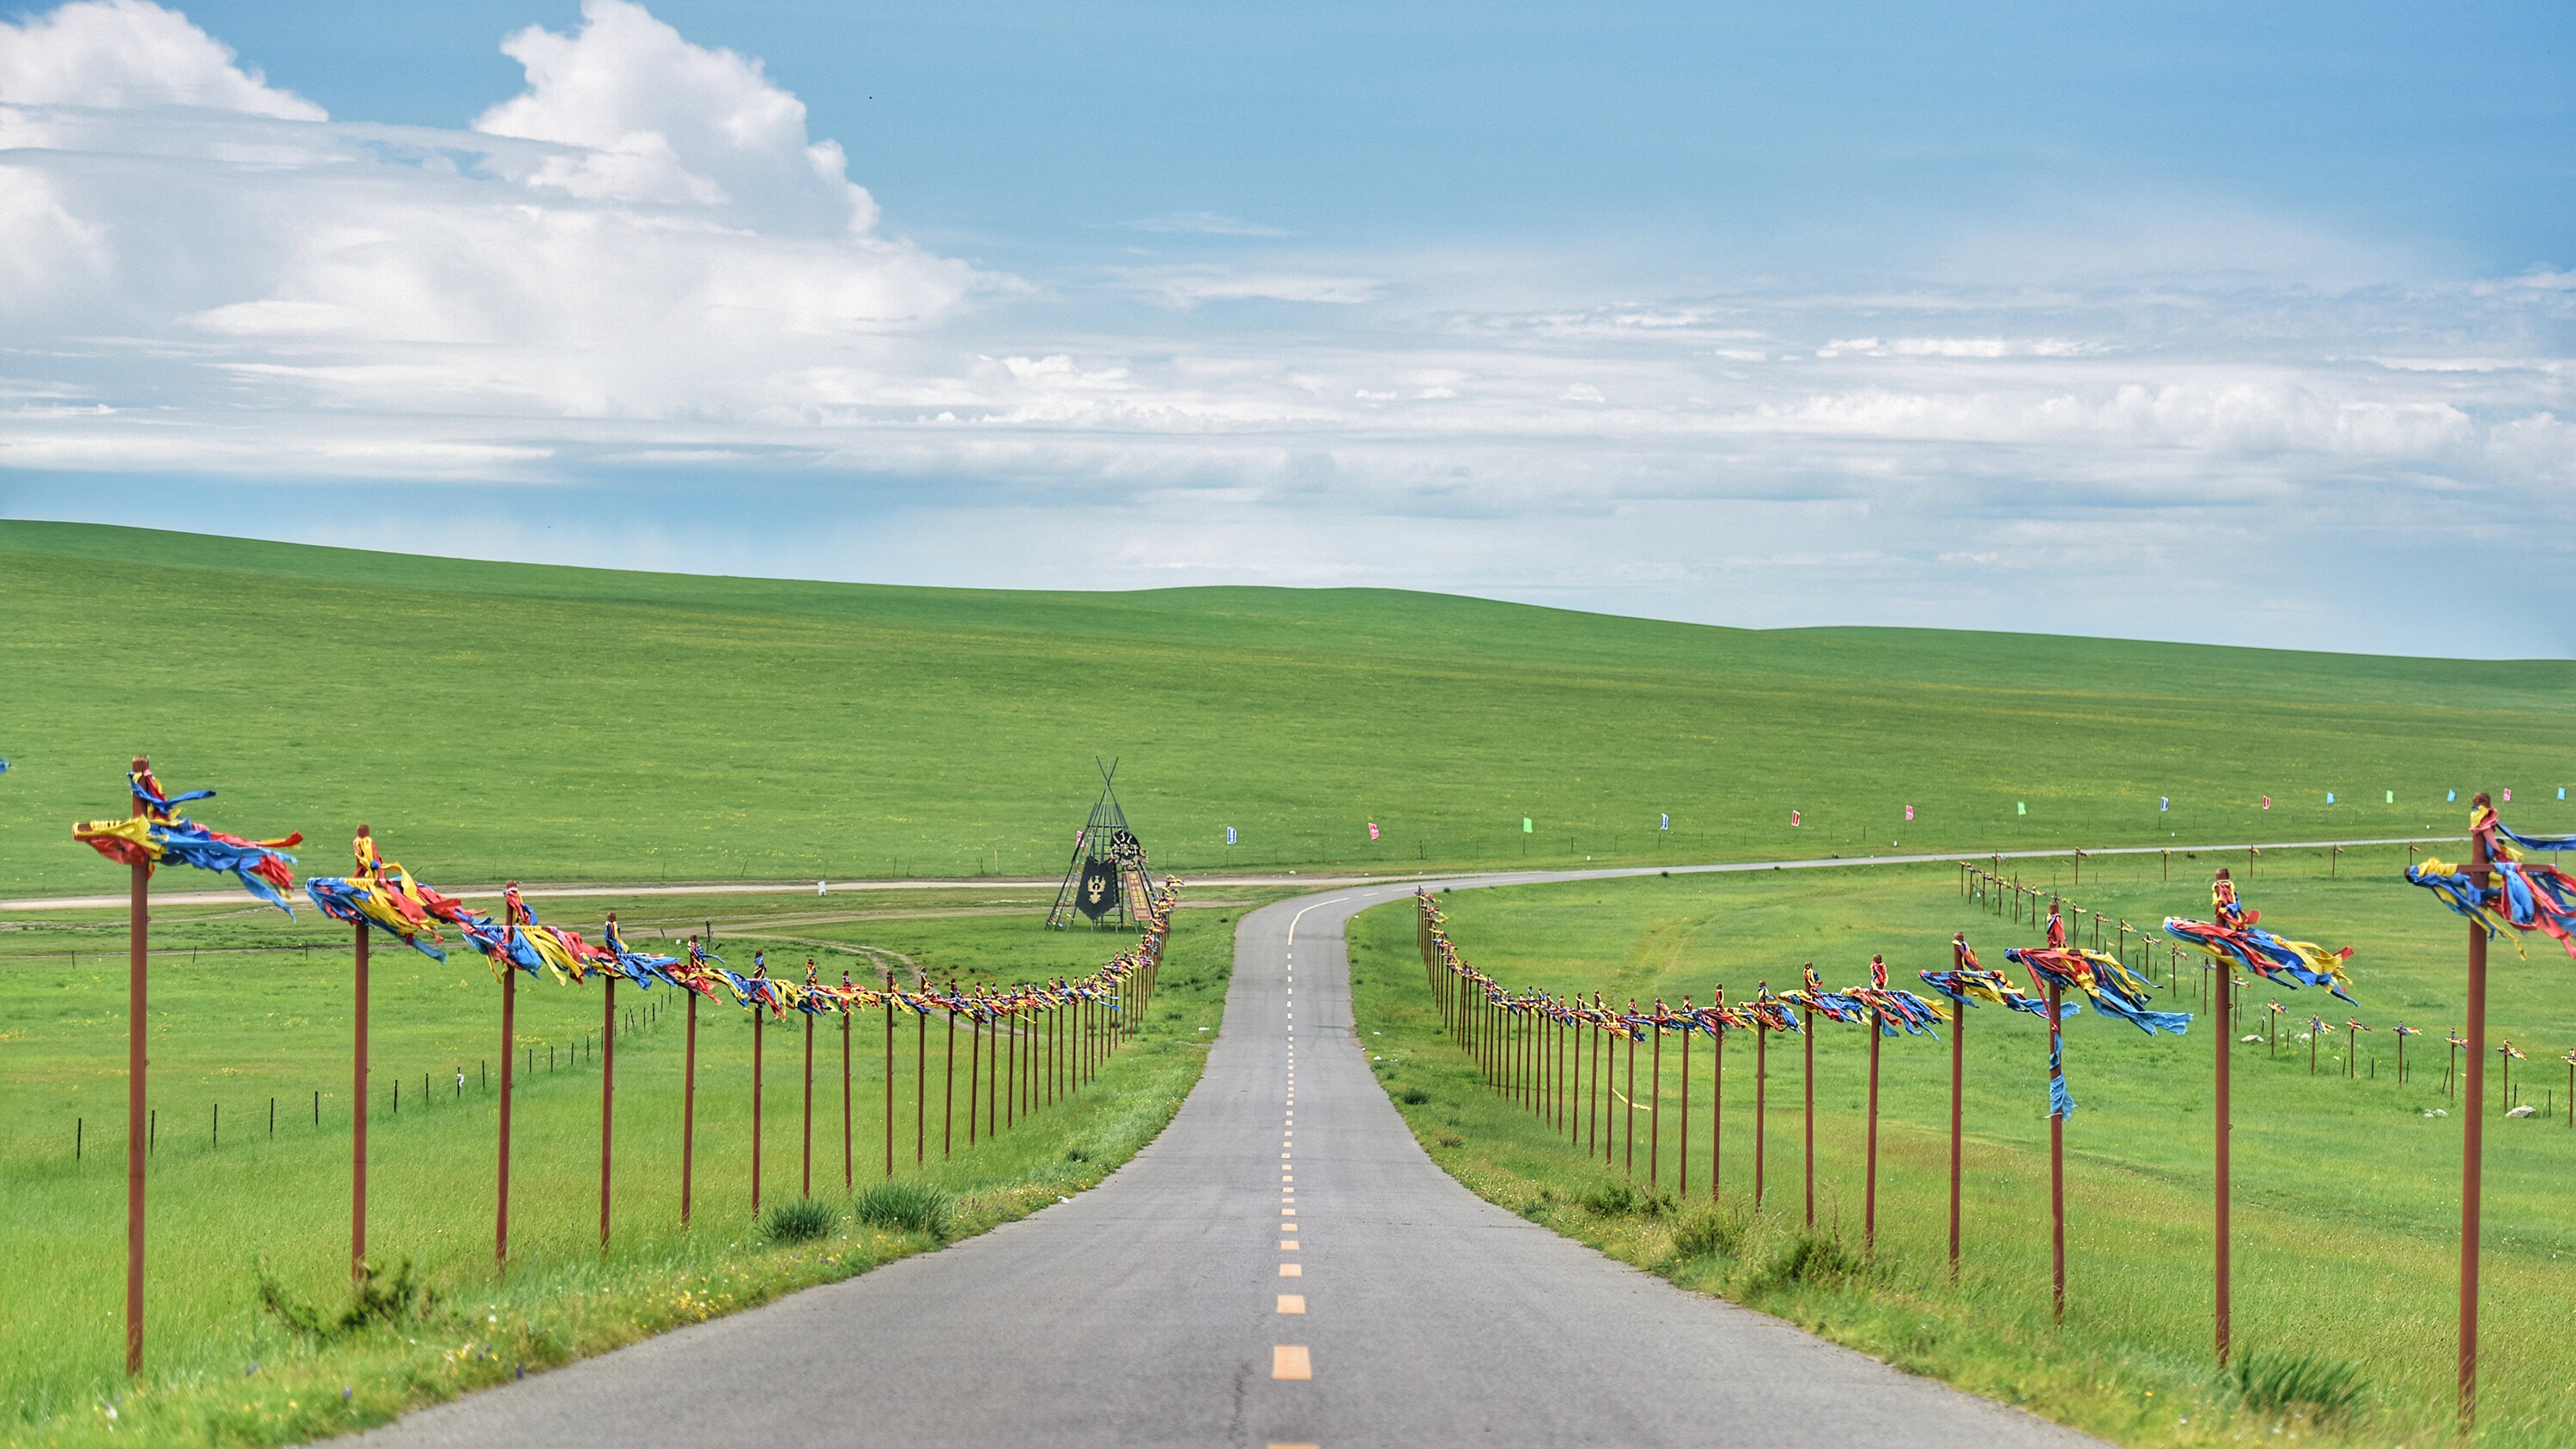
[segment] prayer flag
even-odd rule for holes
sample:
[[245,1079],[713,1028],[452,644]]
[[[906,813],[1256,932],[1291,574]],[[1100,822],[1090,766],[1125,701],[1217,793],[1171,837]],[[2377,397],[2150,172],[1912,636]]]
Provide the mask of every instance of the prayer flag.
[[2327,792],[2326,797],[2326,802],[2329,806],[2335,803],[2335,797],[2333,792]]
[[2385,791],[2386,803],[2393,804],[2393,790]]
[[1523,829],[1525,834],[1533,832],[1533,824],[1531,818],[1525,816],[1523,820]]
[[1791,813],[1791,818],[1790,822],[1793,827],[1798,827],[1802,825],[1801,813],[1797,810],[1793,809]]
[[2016,811],[2017,815],[2027,816],[2026,802],[2017,802],[2016,803]]
[[2159,809],[2161,813],[2169,811],[2169,797],[2160,796]]
[[[1669,813],[1664,813],[1659,816],[1659,830],[1669,831]],[[2564,799],[2564,792],[2562,788],[2560,797]]]
[[2512,791],[2508,788],[2502,791],[2502,801],[2505,803],[2510,803],[2512,799]]
[[2271,806],[2271,802],[2267,794],[2261,797],[2261,809],[2268,811]]
[[1367,829],[1369,838],[1374,841],[1380,838],[1380,829],[1374,821],[1367,823]]
[[2456,802],[2456,789],[2446,790],[2446,802]]
[[1226,844],[1230,846],[1237,844],[1237,832],[1235,827],[1229,826],[1225,829]]
[[1912,822],[1915,817],[1914,807],[1909,804],[1904,807],[1904,819],[1908,822]]

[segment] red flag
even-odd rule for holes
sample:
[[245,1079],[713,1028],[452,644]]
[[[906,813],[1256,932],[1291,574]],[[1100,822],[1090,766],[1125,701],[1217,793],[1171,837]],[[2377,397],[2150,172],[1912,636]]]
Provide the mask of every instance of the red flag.
[[1374,821],[1368,823],[1367,827],[1369,838],[1373,841],[1380,838],[1380,828]]

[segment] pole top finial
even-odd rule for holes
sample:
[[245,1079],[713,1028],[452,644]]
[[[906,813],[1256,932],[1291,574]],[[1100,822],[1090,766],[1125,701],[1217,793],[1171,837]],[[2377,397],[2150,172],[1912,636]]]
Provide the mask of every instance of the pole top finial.
[[359,823],[356,828],[356,835],[360,838],[366,838],[370,837],[371,833],[370,827],[364,823]]
[[136,771],[142,771],[149,769],[149,756],[138,754],[132,757],[132,769]]

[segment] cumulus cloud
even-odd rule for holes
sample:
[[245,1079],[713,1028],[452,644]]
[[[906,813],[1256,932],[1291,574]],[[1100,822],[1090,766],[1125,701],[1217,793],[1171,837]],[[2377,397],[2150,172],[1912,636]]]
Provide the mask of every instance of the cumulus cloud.
[[879,233],[877,208],[834,143],[809,137],[802,104],[736,53],[699,47],[626,0],[588,0],[576,33],[522,29],[503,45],[527,70],[528,87],[458,132],[331,123],[306,102],[268,87],[179,14],[136,0],[83,1],[20,27],[0,27],[0,129],[16,146],[0,174],[0,272],[11,276],[0,318],[149,338],[134,365],[176,388],[211,387],[263,404],[592,416],[756,413],[869,395],[913,333],[998,279]]
[[326,120],[324,109],[291,93],[269,87],[258,70],[239,67],[233,52],[173,11],[142,0],[78,0],[16,25],[0,20],[0,106],[63,105],[114,109],[183,105],[305,122]]

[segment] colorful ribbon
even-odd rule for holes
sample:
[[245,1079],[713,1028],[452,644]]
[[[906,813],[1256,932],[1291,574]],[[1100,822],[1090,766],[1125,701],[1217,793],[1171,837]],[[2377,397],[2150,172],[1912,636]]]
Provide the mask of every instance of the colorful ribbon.
[[296,859],[282,850],[302,842],[300,831],[283,838],[254,840],[215,831],[175,813],[178,804],[214,796],[211,788],[168,797],[149,769],[129,772],[129,785],[134,798],[145,805],[145,813],[121,819],[77,822],[72,828],[72,837],[118,863],[154,868],[166,861],[234,876],[254,896],[294,916],[293,908],[282,892],[294,888],[290,867]]

